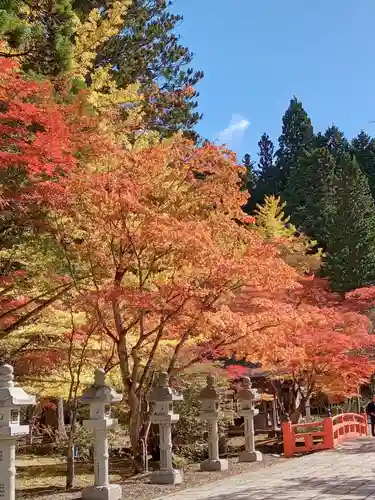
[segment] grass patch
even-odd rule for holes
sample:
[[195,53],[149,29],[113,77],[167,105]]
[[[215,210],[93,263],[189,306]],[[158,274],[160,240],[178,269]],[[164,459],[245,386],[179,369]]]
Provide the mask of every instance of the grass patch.
[[[39,456],[30,454],[18,454],[16,460],[16,489],[23,497],[27,498],[29,494],[48,494],[62,492],[65,490],[66,478],[66,460],[62,457],[54,455]],[[124,458],[119,459],[112,459],[110,462],[110,482],[115,483],[121,483],[139,478],[134,476],[131,460]],[[74,491],[79,490],[94,483],[93,463],[87,463],[77,462],[75,465],[75,484]],[[232,438],[228,440],[228,449],[229,455],[238,453],[238,451],[244,447],[244,436]],[[258,445],[267,437],[265,436],[256,436],[256,441]]]
[[[22,455],[16,458],[16,489],[21,492],[39,493],[64,490],[66,481],[66,460],[61,457],[48,456],[42,457],[30,455]],[[93,484],[94,480],[93,468],[93,464],[89,463],[76,463],[75,468],[75,473],[76,477],[75,484],[75,488],[79,489]],[[132,476],[132,468],[130,462],[123,459],[120,461],[114,461],[110,466],[110,481],[115,483],[126,479]]]

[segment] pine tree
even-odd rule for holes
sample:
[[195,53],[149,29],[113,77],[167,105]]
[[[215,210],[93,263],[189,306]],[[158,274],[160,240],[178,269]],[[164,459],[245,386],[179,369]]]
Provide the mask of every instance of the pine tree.
[[259,174],[259,191],[262,195],[262,200],[265,195],[272,195],[277,193],[277,174],[274,162],[274,145],[267,134],[265,132],[258,143],[259,149],[259,160],[258,164]]
[[341,132],[337,126],[333,125],[327,129],[324,135],[324,145],[334,157],[336,161],[340,161],[343,157],[343,156],[347,155],[350,149],[350,145],[343,132]]
[[353,152],[362,171],[366,174],[372,195],[375,200],[375,140],[363,131],[361,132],[352,142],[352,148]]
[[[98,49],[93,71],[104,66],[111,66],[117,83],[122,88],[137,82],[141,83],[141,89],[145,97],[143,113],[145,122],[149,128],[158,131],[164,136],[168,136],[179,130],[184,131],[186,135],[195,135],[192,130],[202,116],[197,111],[197,98],[199,94],[192,90],[186,93],[185,89],[191,89],[203,78],[203,72],[193,70],[190,66],[194,55],[181,44],[176,29],[183,20],[182,15],[170,13],[172,2],[168,0],[133,0],[126,14],[123,25],[118,34],[112,37]],[[73,5],[81,19],[86,19],[92,7],[99,8],[103,16],[110,6],[110,0],[76,0]],[[159,86],[159,91],[155,93],[155,84]]]
[[248,153],[244,155],[242,162],[246,170],[245,175],[242,175],[241,178],[240,189],[243,191],[248,191],[249,197],[245,205],[242,206],[243,211],[247,213],[251,213],[255,206],[254,199],[254,192],[255,192],[258,180],[258,173],[255,169],[255,162],[252,161],[251,155]]
[[251,195],[256,186],[257,182],[257,174],[255,171],[255,162],[252,161],[251,157],[252,156],[248,153],[244,155],[243,164],[245,166],[246,170],[246,177],[244,180],[244,188],[248,190],[249,194]]
[[[145,129],[159,132],[161,137],[167,137],[178,131],[194,139],[198,138],[193,129],[202,116],[197,110],[199,94],[193,88],[203,77],[203,72],[193,70],[190,66],[194,55],[181,44],[176,29],[183,19],[181,15],[170,13],[170,0],[133,0],[121,2],[126,11],[119,26],[117,13],[112,19],[114,0],[0,0],[0,36],[8,45],[0,54],[15,58],[22,62],[22,69],[44,76],[57,76],[75,68],[74,60],[84,58],[87,52],[94,53],[90,69],[85,75],[84,85],[89,87],[104,73],[108,74],[109,81],[108,94],[113,90],[112,80],[119,89],[125,89],[132,85],[140,84],[139,92],[142,96],[142,116]],[[99,26],[99,38],[82,52],[75,50],[76,32],[80,25],[87,28],[87,37],[91,39],[94,31]]]
[[303,155],[299,158],[296,166],[292,171],[282,197],[286,200],[288,213],[291,217],[292,222],[301,230],[321,243],[327,243],[329,238],[329,227],[331,215],[334,209],[333,204],[335,193],[336,171],[336,162],[334,156],[330,153],[328,149],[323,147],[315,149],[311,151],[305,151]]
[[30,0],[26,1],[20,0],[2,0],[0,7],[0,35],[2,39],[6,43],[6,47],[1,47],[0,56],[5,57],[12,57],[22,62],[22,69],[41,75],[54,76],[69,69],[72,61],[73,47],[74,23],[75,16],[72,7],[71,0]]
[[278,187],[281,193],[286,186],[289,176],[298,163],[298,159],[306,148],[310,143],[313,137],[313,128],[309,117],[303,107],[302,103],[294,96],[291,100],[289,106],[284,115],[282,121],[282,133],[279,139],[279,148],[276,154],[277,160],[276,165],[278,173]]
[[355,158],[345,159],[338,170],[339,174],[337,181],[337,187],[334,199],[334,209],[329,230],[329,238],[327,246],[327,253],[323,267],[324,274],[330,278],[332,289],[340,292],[344,292],[375,283],[375,205],[370,190],[368,180],[361,170]]
[[268,135],[265,132],[261,137],[258,143],[259,148],[259,152],[258,154],[259,158],[255,176],[256,178],[252,192],[250,192],[251,196],[247,205],[247,211],[250,213],[259,204],[263,203],[266,195],[273,195],[277,193],[277,174],[274,162],[274,146]]

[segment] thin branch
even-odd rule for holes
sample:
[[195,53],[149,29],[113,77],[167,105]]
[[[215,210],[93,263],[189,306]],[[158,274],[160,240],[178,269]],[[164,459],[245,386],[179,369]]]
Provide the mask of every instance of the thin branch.
[[31,317],[36,316],[42,312],[46,308],[61,297],[65,293],[72,287],[71,283],[70,285],[49,299],[44,302],[40,305],[27,313],[17,320],[12,324],[5,328],[0,332],[0,339],[4,339],[6,337],[12,332],[18,328],[26,323]]

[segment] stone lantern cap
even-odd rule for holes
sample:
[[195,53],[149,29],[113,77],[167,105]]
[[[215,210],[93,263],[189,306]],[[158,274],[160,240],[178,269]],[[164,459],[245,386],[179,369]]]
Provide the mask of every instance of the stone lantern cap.
[[176,393],[169,385],[169,377],[168,373],[164,372],[160,372],[159,374],[157,383],[154,387],[151,393],[147,398],[149,402],[159,402],[178,401],[183,400],[183,396]]
[[219,392],[216,388],[214,384],[215,384],[215,379],[210,373],[207,377],[207,385],[201,392],[199,398],[201,400],[213,400],[217,401],[220,397],[220,393]]
[[248,377],[244,377],[243,380],[243,389],[237,393],[237,399],[240,401],[260,401],[261,397],[262,396],[258,393],[257,389],[253,389],[252,386],[251,379]]
[[112,387],[106,385],[105,380],[105,371],[101,369],[96,369],[94,376],[94,384],[86,390],[80,398],[80,402],[84,404],[96,403],[100,403],[109,404],[118,403],[122,401],[122,394],[117,393]]
[[35,395],[28,395],[22,388],[15,386],[14,381],[14,371],[12,366],[6,364],[0,367],[0,407],[13,407],[35,405]]

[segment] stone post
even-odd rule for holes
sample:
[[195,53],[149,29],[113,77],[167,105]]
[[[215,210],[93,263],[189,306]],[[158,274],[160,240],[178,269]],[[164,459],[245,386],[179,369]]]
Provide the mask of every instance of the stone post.
[[20,425],[20,409],[21,407],[35,404],[35,396],[31,396],[25,393],[23,389],[15,386],[14,382],[13,367],[9,365],[4,365],[0,367],[0,498],[6,500],[15,500],[15,476],[16,472],[15,465],[15,450],[17,438],[29,433],[29,425]]
[[208,425],[208,460],[201,462],[200,467],[202,471],[222,471],[228,469],[228,461],[219,457],[219,446],[218,423],[220,415],[219,402],[219,393],[214,385],[214,379],[212,375],[207,375],[207,386],[202,391],[200,395],[200,399],[202,403],[202,410],[200,413],[201,420],[206,420]]
[[90,419],[83,422],[83,426],[93,432],[94,440],[94,468],[95,480],[94,485],[83,489],[81,497],[85,500],[122,500],[122,490],[120,485],[109,484],[109,468],[108,429],[117,425],[118,421],[111,418],[111,410],[110,405],[114,403],[119,403],[122,399],[122,395],[117,393],[114,389],[105,384],[105,372],[102,370],[95,370],[95,379],[94,383],[80,398],[81,403],[85,404],[90,406]]
[[156,484],[181,484],[183,481],[183,471],[173,468],[172,443],[172,436],[171,432],[172,424],[179,420],[179,415],[174,413],[173,402],[184,399],[182,395],[178,395],[169,387],[169,377],[167,373],[161,372],[158,377],[157,385],[153,389],[147,400],[155,405],[155,410],[151,416],[151,422],[159,425],[160,443],[160,470],[151,474],[150,482]]
[[247,462],[262,461],[262,454],[258,451],[255,450],[254,416],[258,415],[259,410],[255,409],[255,404],[260,402],[261,396],[256,389],[252,389],[252,386],[250,378],[244,376],[243,383],[243,388],[237,395],[240,407],[240,415],[244,417],[245,431],[245,451],[240,453],[239,458],[239,462]]

